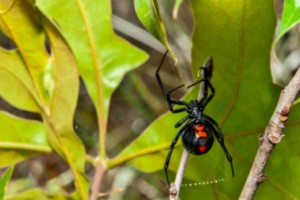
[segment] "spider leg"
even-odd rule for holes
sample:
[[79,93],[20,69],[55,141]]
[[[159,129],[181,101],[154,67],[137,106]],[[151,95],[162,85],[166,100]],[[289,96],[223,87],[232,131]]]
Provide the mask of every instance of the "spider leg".
[[178,133],[177,133],[172,142],[169,148],[168,154],[166,160],[165,159],[164,169],[167,182],[167,183],[170,188],[170,183],[168,173],[168,169],[172,153],[175,146],[178,140],[182,133],[182,132],[186,131],[187,128],[189,124],[186,124],[183,128],[182,127]]
[[[203,66],[199,67],[199,70],[198,70],[200,74],[200,70],[203,70],[203,75],[202,75],[200,80],[195,82],[188,86],[186,87],[189,88],[195,86],[195,85],[200,83],[204,81],[209,81],[212,75],[212,71],[209,71],[213,69],[208,68],[211,66],[206,66],[204,67]],[[205,63],[204,65],[210,65],[206,63]],[[210,62],[210,60],[205,61],[208,62]],[[207,86],[206,89],[207,91]],[[199,77],[199,74],[198,75]]]
[[196,85],[201,83],[202,82],[206,82],[204,83],[209,82],[205,79],[200,79],[202,80],[199,80],[187,86],[187,88],[190,88]]
[[155,75],[158,83],[162,92],[164,97],[166,100],[167,101],[169,110],[173,113],[176,113],[186,111],[186,109],[185,108],[175,109],[173,108],[173,104],[180,105],[188,106],[187,105],[188,103],[184,101],[173,99],[172,99],[170,94],[180,88],[184,86],[185,85],[181,85],[167,92],[160,77],[160,76],[159,72],[163,62],[168,52],[168,50],[164,55],[157,70],[156,71]]
[[179,127],[187,121],[190,117],[188,114],[187,116],[183,118],[178,122],[175,124],[175,128],[178,128]]
[[[204,82],[208,87],[209,89],[210,87],[211,93],[207,98],[204,98],[203,104],[204,108],[211,100],[214,96],[215,92],[215,90],[213,86],[211,84],[207,79],[202,79],[200,80],[195,82],[188,86],[186,87],[189,88],[201,83],[202,82]],[[205,92],[207,93],[206,90]]]
[[[234,170],[232,161],[232,157],[231,156],[225,145],[224,140],[224,135],[219,125],[215,120],[210,117],[206,115],[204,115],[204,116],[207,121],[206,125],[208,125],[213,131],[215,136],[218,140],[218,141],[222,148],[226,156],[228,161],[230,162],[232,174],[232,177],[234,177]],[[216,126],[218,130],[215,129]]]
[[208,80],[207,79],[206,83],[209,88],[210,88],[211,92],[211,93],[205,101],[204,100],[203,106],[205,107],[211,100],[214,96],[215,92],[215,89],[214,88]]

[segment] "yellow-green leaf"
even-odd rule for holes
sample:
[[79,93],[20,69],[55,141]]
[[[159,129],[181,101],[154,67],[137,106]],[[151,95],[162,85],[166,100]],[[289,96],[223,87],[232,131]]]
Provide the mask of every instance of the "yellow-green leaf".
[[1,76],[0,85],[0,96],[17,108],[34,112],[39,112],[40,110],[39,104],[39,100],[30,76],[22,59],[20,55],[17,50],[7,50],[0,48],[0,56],[2,61],[0,64],[0,78]]
[[65,196],[62,194],[46,194],[45,191],[42,190],[38,188],[34,188],[32,189],[26,190],[20,193],[12,195],[8,195],[3,199],[8,200],[75,200],[76,198]]
[[168,42],[166,31],[163,22],[161,18],[158,4],[157,0],[134,0],[134,3],[135,11],[138,17],[147,30],[157,39],[164,45],[165,45],[168,50],[171,54],[175,61],[177,61],[177,60]]
[[37,15],[32,6],[32,5],[26,2],[17,0],[12,0],[6,1],[2,0],[0,3],[0,29],[11,39],[15,42],[18,48],[20,54],[34,83],[35,89],[40,101],[39,103],[43,105],[47,105],[50,99],[50,95],[47,90],[43,85],[44,81],[44,69],[47,67],[48,57],[45,46],[45,37],[42,26],[39,23],[39,15]]
[[4,197],[6,186],[8,183],[12,175],[14,168],[13,166],[12,166],[8,168],[5,172],[0,178],[0,199],[3,199]]
[[[52,24],[28,1],[16,0],[10,1],[1,1],[0,24],[1,30],[16,44],[18,53],[10,53],[8,59],[14,59],[15,63],[21,62],[17,59],[22,59],[24,66],[19,64],[8,70],[8,66],[2,68],[6,70],[3,75],[10,75],[9,80],[11,80],[12,86],[17,86],[18,90],[24,90],[19,98],[32,96],[30,101],[36,102],[41,110],[33,109],[23,102],[22,106],[33,111],[38,111],[43,119],[43,123],[47,138],[52,148],[62,156],[68,163],[73,172],[76,187],[81,199],[88,199],[88,183],[84,175],[85,153],[84,146],[76,135],[73,129],[73,118],[78,96],[79,84],[79,77],[75,60],[72,52],[62,36]],[[14,105],[22,104],[14,100],[8,89],[9,85],[2,83],[3,89],[7,101]],[[22,73],[17,72],[14,78],[14,70],[17,71],[19,66]],[[46,47],[46,43],[50,50],[47,52]],[[7,78],[0,81],[5,82]]]
[[76,63],[71,51],[65,41],[53,25],[49,22],[45,20],[44,25],[45,31],[51,46],[51,57],[53,68],[55,72],[55,77],[53,95],[51,99],[50,115],[44,115],[44,122],[47,132],[47,136],[52,146],[69,164],[73,172],[75,179],[75,183],[79,193],[80,193],[82,199],[88,199],[88,182],[84,175],[84,166],[86,153],[83,145],[79,138],[76,135],[73,128],[73,118],[77,102],[77,98],[73,98],[78,96],[79,80],[78,73],[76,67]]
[[111,2],[108,0],[86,0],[68,1],[66,0],[58,1],[36,0],[36,6],[47,16],[51,19],[55,20],[71,47],[75,55],[78,65],[80,74],[82,77],[97,111],[100,135],[100,158],[106,158],[105,145],[106,127],[108,112],[110,97],[122,79],[125,73],[137,67],[147,59],[147,55],[143,52],[116,36],[113,31],[111,19]]
[[173,10],[173,14],[171,15],[173,15],[173,19],[176,19],[177,17],[180,6],[183,2],[183,0],[176,0],[174,6]]
[[0,167],[7,166],[19,162],[32,156],[38,155],[44,153],[49,153],[52,151],[46,139],[46,136],[44,128],[41,122],[31,120],[27,120],[19,118],[2,111],[0,114],[0,161]]

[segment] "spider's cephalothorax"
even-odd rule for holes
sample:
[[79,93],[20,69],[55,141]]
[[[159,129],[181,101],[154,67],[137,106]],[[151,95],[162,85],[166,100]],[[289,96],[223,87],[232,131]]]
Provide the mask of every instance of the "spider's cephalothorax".
[[[219,125],[215,120],[203,113],[206,106],[214,96],[215,92],[213,87],[205,75],[207,73],[204,73],[204,78],[188,86],[187,88],[191,87],[202,82],[207,86],[206,90],[210,89],[211,91],[210,95],[205,95],[202,99],[198,100],[193,100],[188,102],[181,100],[171,98],[171,93],[185,85],[181,85],[167,92],[163,84],[159,74],[160,69],[162,65],[163,61],[167,54],[166,52],[155,74],[156,78],[164,97],[167,101],[169,110],[173,113],[187,112],[188,115],[183,118],[175,124],[175,128],[181,127],[180,131],[176,135],[171,144],[169,150],[165,163],[164,168],[168,185],[170,185],[168,174],[168,168],[172,152],[180,136],[182,137],[182,142],[185,148],[188,152],[196,155],[200,155],[205,153],[209,151],[212,146],[215,136],[222,148],[226,155],[227,159],[230,163],[232,171],[232,176],[234,176],[233,164],[232,163],[232,158],[225,146],[224,141],[224,135]],[[174,109],[173,106],[176,105],[182,106],[182,107]],[[208,94],[208,91],[205,91],[205,94]],[[205,70],[205,68],[200,68]]]

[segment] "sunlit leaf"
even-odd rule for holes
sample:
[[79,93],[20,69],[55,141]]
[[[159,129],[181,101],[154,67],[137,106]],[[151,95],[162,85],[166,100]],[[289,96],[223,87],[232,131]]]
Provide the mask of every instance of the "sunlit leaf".
[[34,86],[31,81],[30,75],[28,73],[25,65],[17,50],[10,50],[10,51],[0,48],[0,54],[2,61],[0,64],[0,75],[1,79],[0,90],[0,96],[11,104],[20,109],[35,112],[39,112],[40,110],[37,96],[35,90]]
[[[279,18],[279,25],[277,34],[273,43],[273,47],[271,52],[272,58],[272,71],[274,75],[274,80],[277,84],[282,85],[286,85],[288,80],[293,75],[290,72],[291,69],[297,67],[297,64],[293,64],[295,59],[291,59],[293,54],[291,53],[295,52],[295,56],[297,57],[297,53],[292,47],[292,51],[288,46],[289,50],[286,53],[280,53],[284,51],[277,51],[289,45],[281,45],[288,40],[285,39],[289,38],[287,33],[293,28],[300,22],[300,2],[297,0],[287,0],[283,2],[283,9],[282,14]],[[293,60],[292,62],[288,60]]]
[[42,123],[37,121],[21,119],[6,113],[2,111],[0,114],[0,155],[1,153],[0,162],[0,167],[7,166],[19,162],[32,156],[38,155],[44,153],[50,153],[51,149],[46,139],[46,135]]
[[[14,0],[10,1],[2,1],[0,5],[2,10],[0,14],[1,18],[0,25],[1,30],[16,44],[18,53],[10,52],[7,53],[10,58],[16,60],[11,64],[18,63],[13,68],[8,70],[8,66],[2,67],[4,75],[9,75],[7,79],[10,81],[11,86],[6,83],[1,90],[8,93],[8,87],[16,87],[18,91],[25,90],[19,93],[25,96],[25,100],[20,102],[13,99],[14,95],[2,95],[11,104],[27,109],[32,109],[32,104],[36,103],[40,109],[29,110],[32,111],[38,111],[43,118],[44,130],[46,130],[46,136],[52,148],[64,158],[68,163],[73,172],[75,184],[82,200],[88,198],[88,182],[84,176],[85,150],[81,142],[73,130],[73,117],[77,101],[79,86],[79,77],[74,56],[65,41],[55,27],[40,14],[36,8],[28,1]],[[14,77],[14,70],[18,71],[18,66],[22,72],[17,72]],[[26,98],[33,102],[35,102],[30,104],[26,102]],[[26,71],[21,63],[20,58],[25,66]],[[50,49],[48,54],[46,48]],[[2,54],[6,53],[4,50]]]
[[45,191],[42,190],[38,188],[33,188],[17,194],[5,196],[5,200],[68,200],[77,199],[71,197],[65,196],[61,194],[46,194]]
[[7,185],[10,179],[14,169],[14,167],[9,167],[5,172],[0,178],[0,199],[3,199],[4,197],[6,185]]
[[279,26],[279,31],[276,37],[276,42],[287,32],[300,21],[300,2],[297,0],[287,0],[283,2],[285,3],[284,4],[281,19],[280,28]]
[[49,90],[45,87],[44,82],[45,75],[46,71],[44,69],[46,68],[48,61],[48,55],[46,51],[45,44],[45,36],[42,28],[39,24],[38,14],[37,16],[35,12],[30,12],[34,10],[33,9],[32,5],[23,1],[16,0],[12,0],[8,1],[0,1],[0,8],[2,12],[0,12],[0,27],[3,32],[18,45],[18,49],[30,75],[31,79],[35,86],[35,92],[39,98],[39,103],[43,105],[49,104],[50,96]]
[[44,116],[44,124],[48,133],[47,136],[53,148],[63,156],[70,166],[74,174],[76,186],[80,194],[82,199],[87,199],[88,193],[88,182],[84,175],[85,149],[79,138],[76,135],[73,128],[73,117],[77,101],[76,97],[78,96],[78,90],[79,84],[78,73],[76,69],[76,63],[71,51],[61,36],[52,24],[45,22],[45,31],[51,45],[52,57],[54,70],[56,74],[54,83],[55,85],[51,101],[50,116]]
[[146,29],[168,49],[174,59],[176,60],[176,58],[168,42],[167,35],[161,18],[158,4],[157,0],[134,0],[135,11],[140,20]]
[[105,144],[106,126],[110,97],[112,93],[116,88],[122,79],[125,73],[135,68],[147,59],[147,55],[138,49],[116,36],[113,30],[111,20],[111,8],[110,1],[106,0],[71,1],[55,1],[37,0],[36,5],[41,11],[51,19],[58,23],[66,39],[70,45],[75,55],[78,65],[80,74],[82,77],[89,93],[96,107],[100,132],[100,139],[101,157],[105,158]]
[[178,9],[179,11],[180,6],[184,0],[176,0],[174,5],[173,12],[173,18],[176,19],[178,14]]

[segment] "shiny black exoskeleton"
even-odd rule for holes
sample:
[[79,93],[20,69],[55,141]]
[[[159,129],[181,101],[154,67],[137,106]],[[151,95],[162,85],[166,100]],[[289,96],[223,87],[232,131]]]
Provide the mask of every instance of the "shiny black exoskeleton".
[[[230,154],[226,148],[224,142],[224,135],[219,125],[215,120],[203,113],[206,106],[211,100],[215,94],[215,90],[204,74],[204,78],[188,86],[187,88],[191,87],[204,81],[205,87],[206,85],[204,93],[208,94],[208,87],[211,91],[210,95],[206,95],[200,100],[193,100],[189,102],[184,101],[171,98],[171,93],[185,85],[181,85],[167,92],[161,80],[159,73],[160,69],[162,65],[163,61],[167,54],[166,52],[155,74],[156,78],[164,97],[167,101],[169,110],[173,113],[187,112],[188,115],[183,118],[175,124],[175,128],[182,127],[173,140],[170,146],[169,150],[164,166],[165,173],[168,185],[170,185],[168,174],[168,168],[172,152],[180,136],[182,137],[182,142],[185,148],[188,152],[196,155],[200,155],[206,153],[211,149],[215,136],[224,151],[228,161],[230,162],[232,172],[232,176],[234,176],[234,171],[232,162],[232,158]],[[184,106],[179,108],[174,109],[173,106],[175,105]]]

